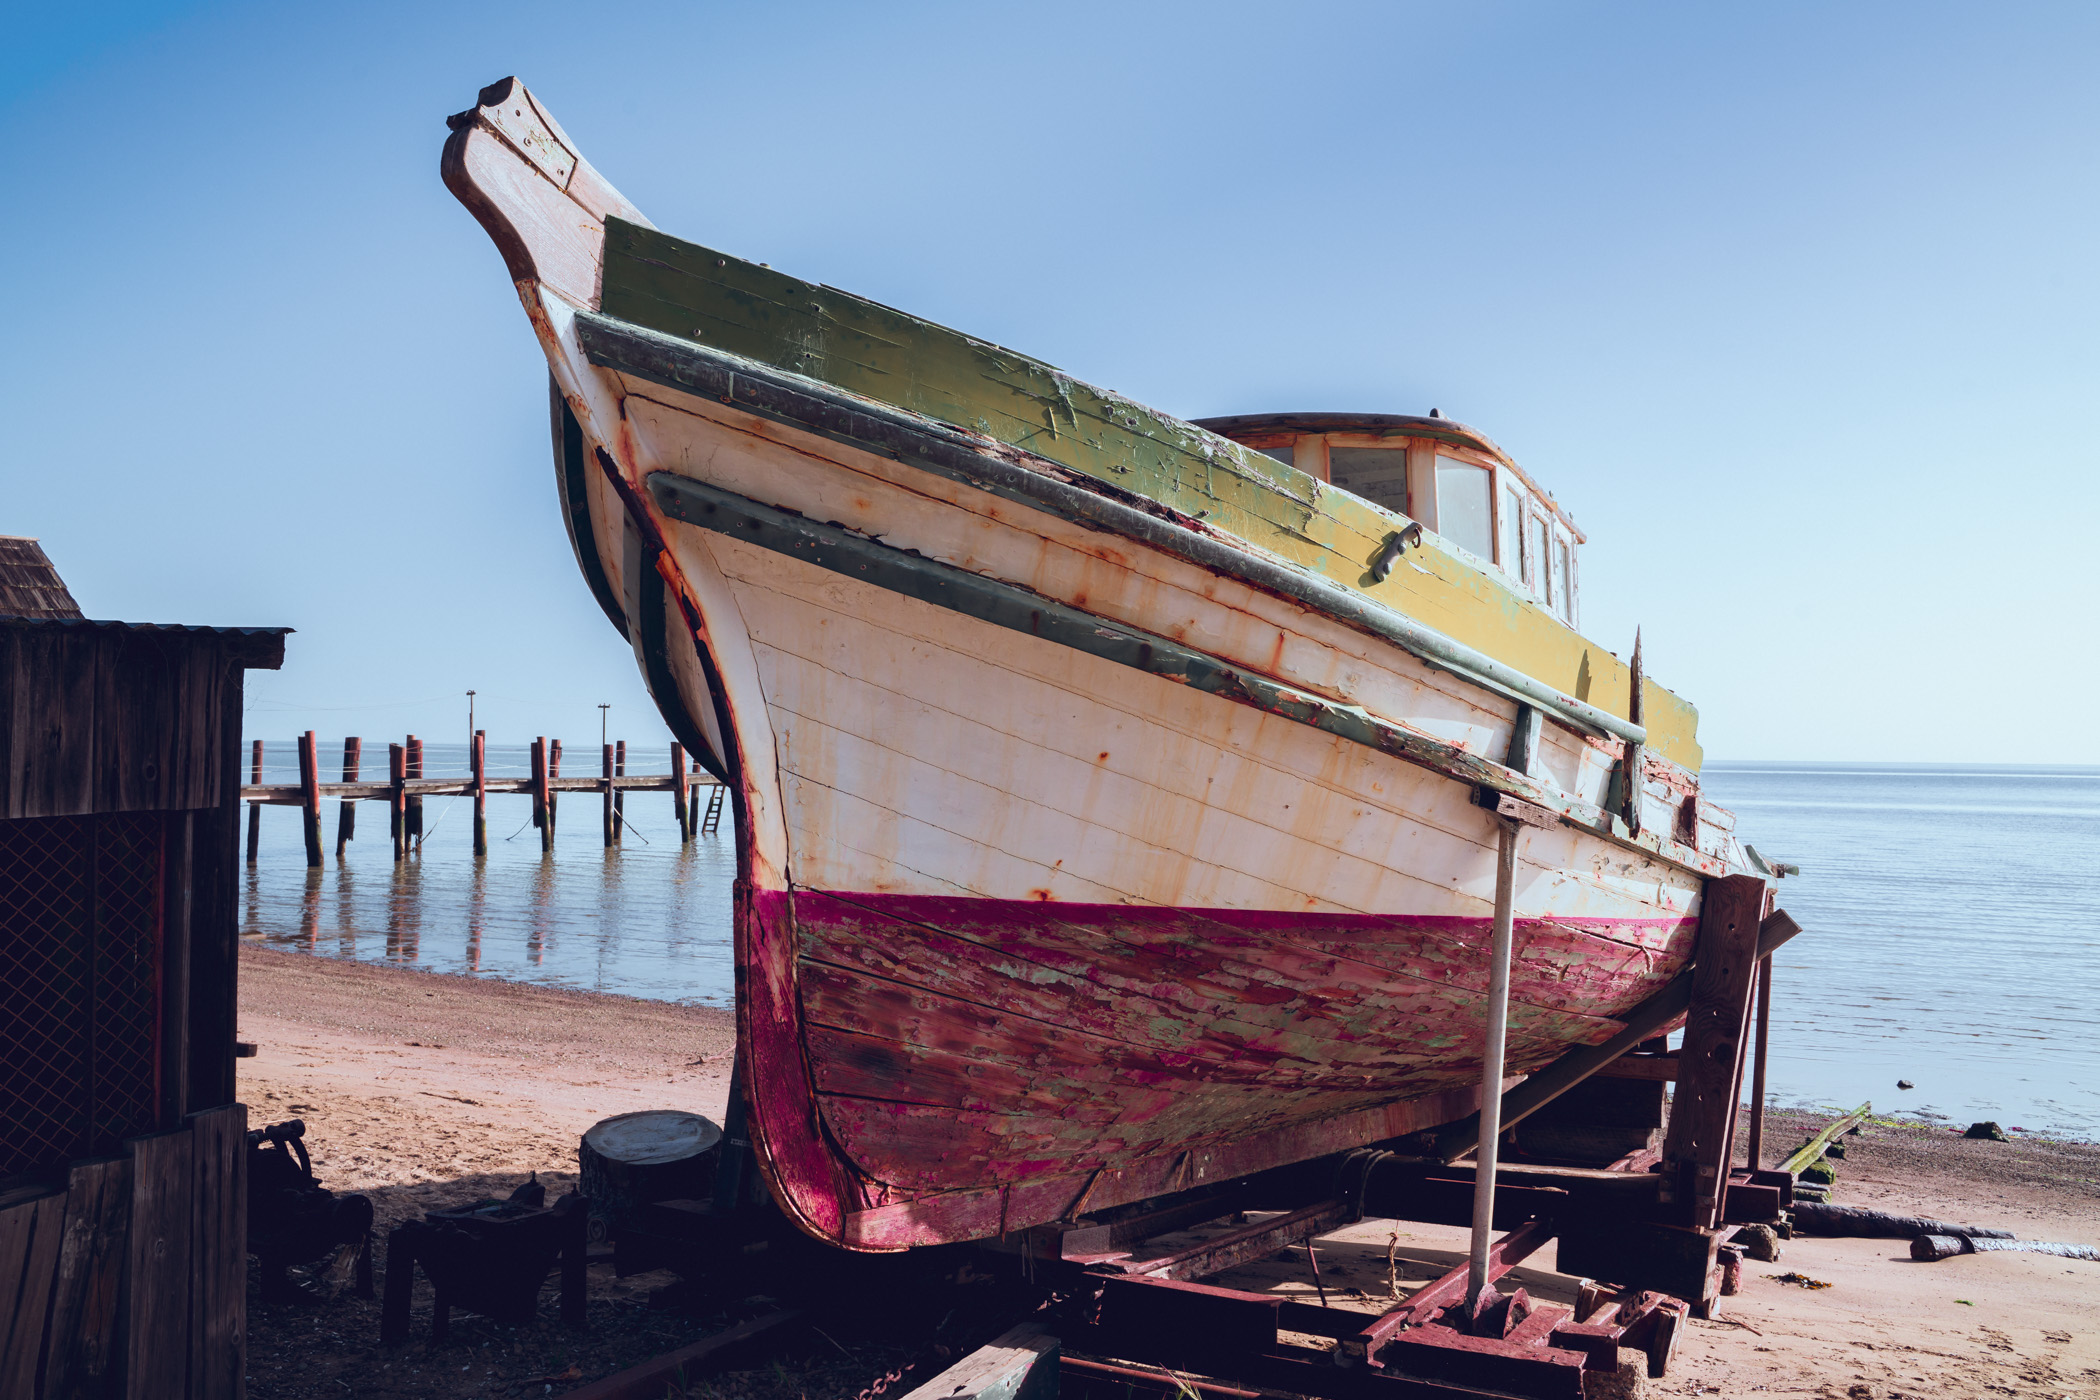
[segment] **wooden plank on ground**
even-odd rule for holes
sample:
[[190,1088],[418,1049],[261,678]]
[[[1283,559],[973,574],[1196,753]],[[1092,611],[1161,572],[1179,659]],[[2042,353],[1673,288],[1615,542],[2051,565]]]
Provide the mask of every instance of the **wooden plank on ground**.
[[190,1120],[194,1144],[194,1209],[192,1229],[192,1268],[189,1400],[243,1400],[245,1387],[246,1215],[246,1106],[231,1104],[194,1114]]
[[906,1395],[901,1400],[1054,1400],[1058,1393],[1060,1339],[1035,1321],[1023,1322],[965,1357]]
[[65,1216],[66,1193],[55,1191],[0,1212],[0,1396],[25,1397],[33,1395],[48,1306],[51,1299]]
[[191,1249],[194,1205],[194,1137],[188,1128],[132,1140],[132,1204],[127,1289],[128,1361],[124,1394],[127,1400],[185,1400],[189,1366],[187,1347],[191,1308]]
[[131,1161],[124,1157],[76,1163],[70,1173],[65,1219],[49,1313],[49,1350],[45,1370],[44,1400],[68,1400],[105,1395],[121,1371],[119,1300],[131,1211]]

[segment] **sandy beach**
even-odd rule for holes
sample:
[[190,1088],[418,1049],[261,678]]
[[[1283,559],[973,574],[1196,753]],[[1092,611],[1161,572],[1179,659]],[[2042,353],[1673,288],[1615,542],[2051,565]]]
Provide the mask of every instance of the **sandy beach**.
[[[641,1108],[684,1108],[720,1118],[731,1061],[731,1016],[725,1011],[344,962],[243,946],[241,1037],[260,1047],[239,1069],[251,1125],[301,1117],[322,1183],[373,1197],[381,1230],[428,1209],[506,1193],[534,1171],[557,1192],[574,1185],[577,1138],[602,1117]],[[1744,1289],[1714,1321],[1696,1321],[1659,1393],[1844,1397],[2100,1396],[2100,1264],[2009,1253],[1913,1264],[1903,1241],[1794,1239],[1777,1264],[1749,1264]],[[590,1327],[574,1334],[546,1320],[522,1330],[459,1317],[445,1347],[427,1342],[427,1296],[420,1299],[415,1342],[380,1349],[377,1305],[346,1296],[331,1302],[251,1303],[250,1392],[257,1399],[551,1394],[710,1333],[726,1315],[679,1310],[668,1273],[615,1281],[608,1267],[592,1267]],[[1834,1200],[2012,1229],[2022,1237],[2100,1244],[2100,1147],[2021,1137],[2010,1143],[1966,1141],[1945,1130],[1877,1122],[1849,1141]],[[720,1377],[702,1394],[851,1396],[901,1366],[917,1384],[969,1338],[929,1327],[923,1335],[832,1335],[796,1342],[767,1367]],[[1366,1221],[1320,1243],[1326,1286],[1372,1313],[1389,1297],[1387,1254],[1392,1247],[1402,1288],[1449,1268],[1465,1245],[1456,1229]],[[1266,1261],[1217,1282],[1311,1293],[1299,1252],[1295,1262]],[[1547,1301],[1572,1301],[1575,1280],[1540,1269],[1519,1270],[1519,1281]],[[1793,1147],[1822,1119],[1782,1112],[1767,1131],[1773,1147]],[[1814,1290],[1778,1280],[1799,1273],[1831,1286]]]

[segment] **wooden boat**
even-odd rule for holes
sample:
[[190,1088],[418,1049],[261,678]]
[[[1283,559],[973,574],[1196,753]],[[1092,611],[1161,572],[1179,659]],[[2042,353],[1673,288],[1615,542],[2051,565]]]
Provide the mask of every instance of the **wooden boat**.
[[990,1236],[1449,1123],[1477,1107],[1498,826],[1481,802],[1513,798],[1547,813],[1520,850],[1508,1073],[1600,1041],[1687,963],[1705,881],[1759,868],[1699,789],[1695,711],[1576,630],[1579,535],[1567,513],[1485,435],[1437,416],[1299,415],[1184,423],[1028,358],[863,299],[658,232],[596,172],[522,84],[506,79],[452,120],[443,177],[498,244],[551,368],[557,486],[581,572],[636,658],[672,729],[735,801],[739,1068],[756,1160],[780,1207],[817,1238],[869,1251]]

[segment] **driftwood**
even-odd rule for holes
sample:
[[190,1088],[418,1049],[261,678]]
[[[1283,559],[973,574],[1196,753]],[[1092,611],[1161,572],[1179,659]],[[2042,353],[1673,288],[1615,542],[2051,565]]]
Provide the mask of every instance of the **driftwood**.
[[1861,1207],[1798,1202],[1793,1208],[1793,1226],[1798,1233],[1816,1236],[1866,1238],[1915,1238],[1921,1236],[1939,1236],[2002,1239],[2014,1239],[2011,1231],[1957,1224],[1928,1218],[1899,1215]]
[[1997,1251],[2034,1253],[2100,1262],[2100,1248],[2072,1243],[2035,1241],[1998,1238],[1975,1238],[1938,1234],[1923,1234],[1912,1241],[1911,1255],[1914,1260],[1933,1261],[1958,1255]]
[[1777,1170],[1797,1175],[1810,1165],[1821,1159],[1828,1148],[1839,1136],[1863,1121],[1871,1111],[1871,1103],[1864,1103],[1827,1126],[1781,1163]]

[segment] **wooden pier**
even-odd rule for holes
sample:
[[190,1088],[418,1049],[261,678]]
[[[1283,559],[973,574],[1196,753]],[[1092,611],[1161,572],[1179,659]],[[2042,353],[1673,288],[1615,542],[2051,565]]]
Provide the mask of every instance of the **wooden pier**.
[[[543,851],[552,851],[560,794],[594,792],[602,797],[602,840],[607,849],[619,846],[625,829],[624,796],[632,792],[671,792],[682,842],[718,830],[724,801],[723,788],[714,777],[688,767],[682,745],[669,745],[669,774],[627,774],[627,742],[604,743],[598,775],[562,777],[562,741],[536,738],[531,745],[531,772],[527,777],[493,778],[487,775],[485,731],[476,730],[470,750],[470,772],[463,777],[435,778],[423,776],[423,742],[413,735],[388,746],[388,778],[384,781],[360,781],[362,739],[345,739],[341,781],[320,781],[317,732],[308,730],[298,739],[299,782],[263,784],[264,740],[251,741],[250,781],[239,794],[249,808],[246,859],[252,866],[259,857],[261,807],[271,805],[300,807],[308,867],[323,865],[322,803],[340,802],[335,854],[340,864],[355,830],[355,803],[370,800],[388,804],[395,860],[401,860],[420,846],[424,834],[422,804],[427,797],[472,797],[474,855],[487,855],[487,797],[512,794],[530,796]],[[702,788],[710,789],[704,813],[699,800]]]

